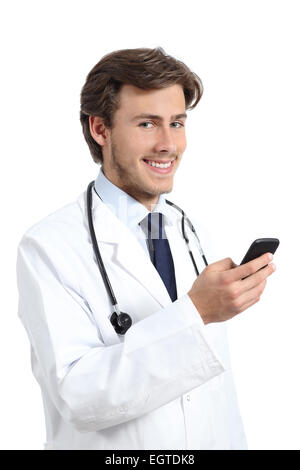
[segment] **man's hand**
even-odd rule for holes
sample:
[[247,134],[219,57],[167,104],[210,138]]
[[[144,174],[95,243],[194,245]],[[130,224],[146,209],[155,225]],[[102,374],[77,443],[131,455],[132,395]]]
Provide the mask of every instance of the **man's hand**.
[[269,252],[241,266],[236,265],[229,257],[207,266],[197,278],[188,294],[199,312],[205,324],[216,322],[221,322],[229,319],[242,312],[252,305],[259,301],[266,285],[266,278],[274,272],[276,268],[273,263],[269,264],[273,257]]

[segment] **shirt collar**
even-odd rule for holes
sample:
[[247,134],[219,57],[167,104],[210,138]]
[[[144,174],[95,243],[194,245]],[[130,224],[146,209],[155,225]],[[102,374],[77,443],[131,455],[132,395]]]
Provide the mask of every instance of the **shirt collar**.
[[[101,167],[97,178],[95,181],[95,191],[102,200],[116,216],[120,220],[130,229],[136,229],[137,225],[147,216],[150,211],[142,204],[134,198],[122,190],[114,184],[105,176]],[[174,218],[174,212],[166,201],[165,196],[161,194],[155,207],[153,212],[160,212],[165,215],[164,219],[166,225],[173,225],[177,219],[177,217]]]

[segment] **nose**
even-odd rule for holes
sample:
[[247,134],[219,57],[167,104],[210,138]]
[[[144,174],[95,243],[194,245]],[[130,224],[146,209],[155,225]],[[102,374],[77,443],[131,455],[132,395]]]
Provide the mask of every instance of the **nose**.
[[154,151],[158,153],[164,152],[169,153],[176,153],[177,149],[177,146],[172,135],[172,129],[169,128],[171,127],[161,127],[157,135],[157,140],[154,146]]

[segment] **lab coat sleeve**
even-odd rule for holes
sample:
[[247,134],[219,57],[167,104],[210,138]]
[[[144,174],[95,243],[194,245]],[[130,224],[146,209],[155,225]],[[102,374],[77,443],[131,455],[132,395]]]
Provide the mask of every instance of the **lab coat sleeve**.
[[[81,432],[95,431],[107,428],[136,418],[162,406],[206,382],[224,371],[223,365],[207,342],[203,333],[204,325],[194,305],[188,295],[184,295],[174,302],[133,325],[126,334],[123,341],[109,346],[102,343],[94,320],[85,302],[73,286],[61,281],[60,275],[63,265],[59,263],[59,270],[55,265],[47,249],[29,236],[24,236],[19,245],[17,261],[17,275],[19,295],[19,316],[27,332],[39,368],[38,381],[43,382],[54,404],[64,419]],[[66,265],[66,270],[71,268]]]

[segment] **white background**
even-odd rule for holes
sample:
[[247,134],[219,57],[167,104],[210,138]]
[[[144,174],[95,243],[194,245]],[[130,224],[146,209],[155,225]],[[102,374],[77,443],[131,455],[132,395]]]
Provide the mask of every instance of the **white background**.
[[270,277],[261,301],[228,323],[233,367],[239,400],[250,449],[300,449],[299,421],[300,417],[299,396],[300,322],[298,269],[299,265],[299,129],[300,91],[299,50],[300,38],[298,1],[287,0],[151,1],[104,2],[87,0],[17,1],[1,2],[1,115],[1,325],[0,329],[1,385],[1,431],[0,445],[2,449],[42,449],[45,438],[44,420],[40,390],[31,373],[29,345],[25,331],[17,316],[18,299],[15,270],[17,244],[25,230],[45,216],[75,199],[96,176],[99,168],[92,160],[82,134],[79,118],[79,95],[87,74],[103,55],[116,49],[161,46],[166,52],[183,61],[202,78],[204,95],[197,108],[189,113],[187,124],[188,146],[175,179],[174,191],[168,197],[185,209],[187,213],[199,214],[202,223],[213,235],[221,258],[229,256],[239,264],[252,240],[261,237],[278,237],[281,243],[275,258],[276,272]]

